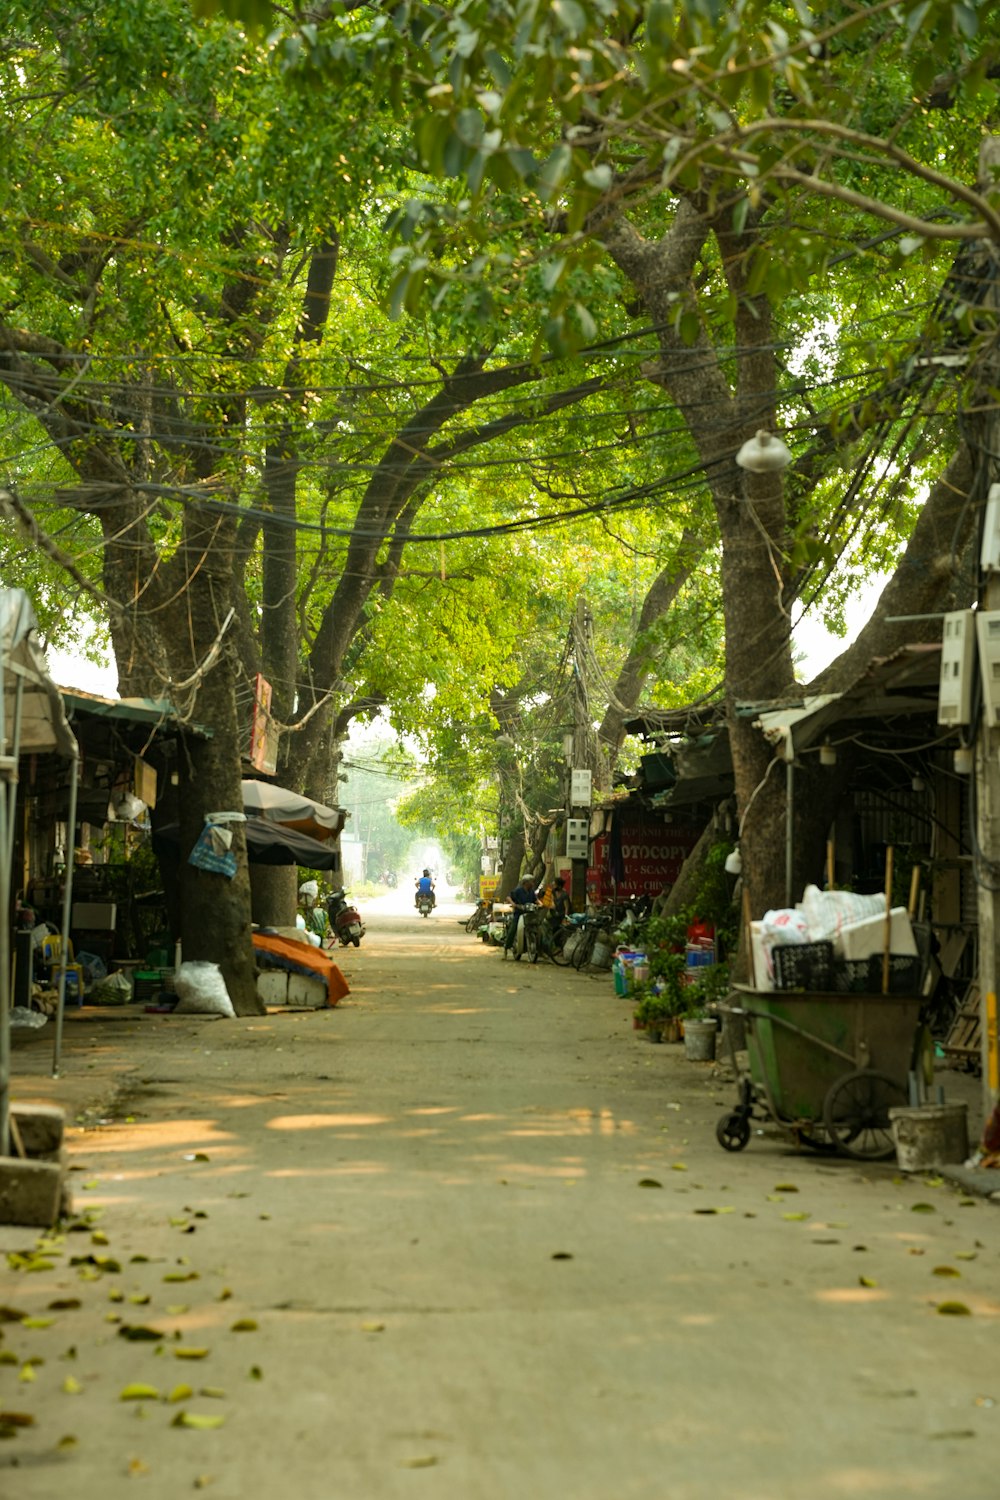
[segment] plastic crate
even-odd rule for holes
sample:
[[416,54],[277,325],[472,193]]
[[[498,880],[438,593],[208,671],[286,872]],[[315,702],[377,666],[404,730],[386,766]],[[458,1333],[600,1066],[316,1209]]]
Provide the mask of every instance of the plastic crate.
[[[834,966],[834,981],[832,988],[839,992],[878,995],[883,993],[883,955],[877,954],[864,959],[854,960],[838,960]],[[915,995],[920,993],[924,962],[919,956],[903,954],[890,954],[887,993],[895,995]]]
[[161,969],[153,970],[135,970],[132,977],[133,981],[133,1002],[137,1003],[148,1002],[158,997],[163,987],[163,977]]
[[773,947],[771,955],[774,968],[774,985],[776,990],[828,991],[834,987],[834,968],[833,945],[828,940],[801,944],[778,944]]

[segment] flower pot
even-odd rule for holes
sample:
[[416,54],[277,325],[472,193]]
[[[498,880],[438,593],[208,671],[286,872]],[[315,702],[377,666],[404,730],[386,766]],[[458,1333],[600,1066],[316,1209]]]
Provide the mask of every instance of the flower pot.
[[669,1043],[679,1043],[682,1039],[682,1032],[681,1023],[678,1018],[671,1018],[664,1024],[663,1033],[663,1040]]
[[661,1043],[663,1039],[663,1032],[661,1027],[652,1025],[647,1025],[646,1030],[647,1039],[651,1042],[656,1043]]

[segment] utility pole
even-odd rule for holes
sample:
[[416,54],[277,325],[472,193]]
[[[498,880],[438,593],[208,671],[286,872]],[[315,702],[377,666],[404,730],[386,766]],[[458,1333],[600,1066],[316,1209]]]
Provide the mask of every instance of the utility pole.
[[[978,626],[984,704],[977,737],[976,775],[978,843],[982,856],[978,886],[978,967],[981,1013],[981,1041],[984,1117],[988,1119],[1000,1084],[1000,1061],[998,1057],[997,1000],[1000,974],[1000,750],[1000,536],[990,536],[991,525],[1000,526],[1000,407],[996,393],[1000,387],[1000,245],[990,238],[985,243],[984,276],[988,282],[982,304],[991,322],[985,334],[987,352],[982,374],[976,385],[981,413],[978,428],[988,496],[981,559],[982,577]],[[979,191],[989,195],[1000,183],[1000,135],[984,138],[979,154]]]
[[586,904],[586,878],[589,850],[589,832],[592,797],[592,775],[590,765],[591,728],[586,673],[586,645],[591,621],[583,596],[577,599],[572,629],[573,643],[572,657],[574,677],[573,692],[574,725],[567,769],[567,857],[570,861],[570,895],[575,911],[582,911]]

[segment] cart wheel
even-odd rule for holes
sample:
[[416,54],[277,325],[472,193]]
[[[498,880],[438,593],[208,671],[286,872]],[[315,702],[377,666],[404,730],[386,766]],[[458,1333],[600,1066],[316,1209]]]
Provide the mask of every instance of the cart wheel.
[[735,1152],[744,1149],[750,1140],[751,1130],[750,1122],[746,1115],[738,1111],[732,1111],[720,1117],[716,1127],[716,1136],[719,1143],[726,1151]]
[[833,1155],[838,1153],[838,1144],[829,1138],[817,1128],[798,1126],[795,1131],[797,1142],[819,1154]]
[[896,1153],[889,1118],[889,1108],[906,1104],[906,1091],[888,1076],[872,1070],[864,1069],[844,1075],[833,1084],[826,1096],[823,1108],[824,1124],[831,1140],[842,1153],[858,1160],[875,1161],[888,1159]]

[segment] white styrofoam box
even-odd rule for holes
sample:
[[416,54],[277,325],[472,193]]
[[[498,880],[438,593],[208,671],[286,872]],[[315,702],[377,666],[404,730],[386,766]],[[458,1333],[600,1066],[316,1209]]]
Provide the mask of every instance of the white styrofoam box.
[[975,616],[971,609],[946,613],[943,622],[937,721],[942,725],[970,725],[972,716],[972,695],[975,667]]
[[751,943],[754,971],[752,982],[756,989],[762,991],[773,991],[773,973],[762,924],[758,921],[751,921]]
[[287,1004],[317,1008],[325,1007],[328,1002],[328,992],[326,982],[318,977],[289,973],[287,977]]
[[[837,955],[848,960],[859,960],[883,953],[885,948],[886,918],[884,914],[845,925],[834,938],[834,950]],[[907,909],[903,907],[892,908],[890,915],[890,930],[889,951],[894,954],[916,956],[918,951]]]
[[259,998],[264,1004],[275,1005],[287,1003],[288,993],[288,981],[289,975],[284,970],[261,970],[257,976],[257,990]]
[[981,680],[985,721],[989,727],[997,727],[1000,723],[1000,610],[978,611],[976,615]]
[[115,931],[117,905],[113,902],[77,902],[72,905],[71,924],[74,929]]

